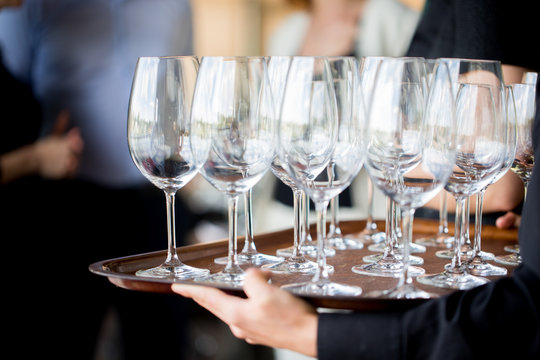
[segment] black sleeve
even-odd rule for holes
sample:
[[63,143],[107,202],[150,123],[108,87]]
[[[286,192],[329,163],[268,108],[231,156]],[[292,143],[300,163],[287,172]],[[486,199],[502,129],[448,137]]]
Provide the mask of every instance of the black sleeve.
[[525,266],[515,270],[512,278],[505,278],[471,290],[458,292],[446,297],[429,301],[404,313],[383,313],[321,314],[319,318],[318,337],[318,360],[345,359],[488,359],[540,359],[540,278]]
[[435,58],[444,57],[499,60],[504,64],[516,65],[539,71],[540,57],[540,48],[532,43],[540,37],[540,28],[537,21],[537,13],[532,7],[530,1],[524,0],[427,0],[424,11],[408,51],[408,56],[422,56],[428,58]]

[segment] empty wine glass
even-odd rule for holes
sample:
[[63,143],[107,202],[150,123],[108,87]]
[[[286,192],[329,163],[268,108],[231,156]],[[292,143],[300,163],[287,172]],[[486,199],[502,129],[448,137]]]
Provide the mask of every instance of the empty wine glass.
[[[367,208],[366,223],[363,230],[357,233],[347,235],[346,238],[365,243],[380,243],[385,241],[385,232],[379,230],[377,224],[373,219],[374,203],[373,196],[375,188],[371,179],[368,175],[367,179],[368,203]],[[374,80],[376,76],[377,70],[380,63],[385,57],[371,56],[362,57],[359,65],[360,71],[360,82],[362,89],[362,93],[364,97],[364,103],[368,108],[371,100],[370,97],[372,93]]]
[[[527,72],[523,75],[522,79],[522,83],[529,84],[536,86],[537,83],[538,73],[534,72]],[[519,253],[519,244],[515,244],[513,245],[509,245],[504,247],[505,251],[517,253]],[[515,264],[517,262],[516,259],[513,259]]]
[[[532,131],[536,109],[536,85],[526,83],[521,84],[511,84],[514,95],[516,104],[517,140],[515,158],[511,170],[520,177],[524,184],[524,201],[526,201],[528,183],[532,174],[532,170],[534,165],[534,149],[532,139]],[[507,250],[512,250],[512,253],[508,255],[502,255],[495,257],[495,261],[501,264],[512,266],[518,266],[521,262],[521,257],[518,246],[514,248],[504,248]]]
[[310,281],[285,285],[282,288],[297,294],[322,295],[359,295],[363,291],[359,287],[331,281],[326,266],[326,256],[324,250],[326,231],[326,212],[329,201],[340,193],[349,185],[362,166],[364,154],[365,123],[366,119],[357,79],[352,79],[355,96],[353,116],[346,118],[338,118],[335,92],[331,70],[327,57],[295,57],[291,62],[283,101],[278,134],[278,153],[284,167],[295,183],[306,192],[315,204],[317,215],[317,259],[318,267],[317,272]]
[[[245,225],[246,229],[244,247],[237,257],[240,265],[247,264],[255,266],[262,266],[266,264],[275,264],[280,263],[284,260],[282,256],[276,256],[264,254],[257,251],[254,239],[252,215],[252,188],[244,193]],[[292,56],[272,56],[267,58],[268,77],[270,82],[270,86],[275,106],[273,115],[278,116],[288,69]],[[228,264],[228,256],[214,259],[214,262],[218,264]]]
[[133,80],[130,98],[127,131],[128,145],[132,159],[139,170],[149,181],[164,192],[166,197],[168,237],[167,257],[164,262],[156,267],[136,271],[137,276],[164,278],[190,279],[208,274],[208,270],[195,268],[182,263],[177,255],[175,231],[175,193],[192,179],[199,171],[188,143],[191,135],[188,128],[195,83],[199,67],[198,58],[191,56],[185,57],[142,57],[138,59]]
[[[456,207],[454,245],[454,255],[451,264],[447,265],[442,273],[429,275],[424,275],[416,278],[421,283],[438,287],[458,289],[469,289],[487,283],[487,279],[470,274],[466,265],[462,263],[461,252],[461,243],[465,233],[464,225],[466,212],[466,199],[477,193],[491,182],[500,170],[506,149],[505,144],[507,127],[502,117],[497,115],[495,98],[500,91],[500,87],[486,85],[471,81],[471,83],[461,83],[458,93],[456,104],[456,117],[458,121],[457,149],[456,164],[446,186],[446,190],[450,192],[456,199]],[[485,74],[474,71],[468,76],[481,75]]]
[[222,271],[197,280],[201,282],[226,285],[235,287],[242,286],[245,273],[239,265],[237,253],[237,212],[238,198],[254,186],[263,176],[269,168],[274,154],[275,134],[275,125],[274,104],[268,77],[266,61],[264,57],[218,57],[202,57],[193,101],[191,127],[192,136],[191,145],[197,162],[201,164],[200,172],[209,183],[228,197],[229,240],[228,247],[228,263]]
[[[344,121],[349,122],[348,118],[352,116],[353,104],[355,100],[354,97],[353,85],[358,85],[359,75],[359,71],[357,59],[348,55],[343,57],[328,57],[328,62],[331,70],[337,105],[338,121]],[[362,249],[364,245],[361,241],[345,237],[340,227],[339,220],[339,194],[330,200],[330,216],[331,220],[326,240],[328,245],[338,250],[355,249]],[[334,173],[333,167],[335,166],[334,161],[331,161],[328,170],[330,174]]]
[[449,74],[445,65],[441,63],[435,71],[433,82],[440,83],[430,89],[428,100],[425,102],[422,82],[423,70],[423,60],[402,58],[382,61],[373,94],[370,115],[369,140],[365,165],[376,186],[400,206],[403,225],[403,264],[398,284],[392,289],[370,293],[373,296],[395,298],[427,298],[431,295],[415,287],[409,270],[409,246],[412,234],[414,211],[435,196],[443,187],[451,173],[455,161],[454,136],[455,122],[452,91]]
[[[502,69],[500,61],[494,60],[465,59],[463,58],[441,58],[439,60],[447,64],[449,69],[455,97],[457,96],[459,85],[464,82],[469,83],[474,82],[482,84],[489,84],[498,87],[503,87],[503,78]],[[467,197],[466,202],[464,218],[464,225],[465,233],[461,240],[461,253],[463,258],[468,260],[472,254],[473,248],[470,238],[469,229],[469,219],[470,199]],[[454,253],[453,249],[454,237],[445,240],[447,245],[449,240],[452,246],[445,246],[451,248],[446,250],[437,251],[436,256],[441,258],[450,259],[454,258]]]
[[507,125],[505,146],[506,148],[505,154],[501,168],[492,181],[477,194],[476,203],[474,240],[473,252],[469,260],[465,262],[471,274],[481,276],[503,276],[507,274],[507,269],[489,264],[486,260],[493,260],[495,255],[482,251],[481,246],[482,215],[483,209],[483,198],[488,186],[500,180],[507,172],[513,163],[515,157],[517,136],[516,131],[516,110],[512,87],[506,85],[500,93],[502,98],[500,102],[504,107],[502,113],[506,118],[506,125]]
[[[381,252],[382,254],[370,255],[363,258],[364,264],[359,264],[352,267],[352,271],[359,274],[388,277],[402,277],[404,267],[403,258],[403,245],[399,245],[400,240],[402,240],[400,229],[401,225],[398,216],[397,206],[400,206],[392,198],[387,195],[386,212],[386,218],[384,244],[378,243],[372,244],[367,248],[371,251]],[[414,92],[414,97],[413,101],[420,107],[419,112],[424,104],[424,87],[421,80],[424,76],[424,59],[418,58],[400,58],[399,61],[403,61],[403,66],[410,69],[410,77],[413,77],[421,94]],[[415,276],[423,274],[425,269],[415,266],[408,266],[408,275]],[[410,251],[407,255],[408,265],[421,265],[423,262],[423,258],[410,256]],[[387,62],[399,67],[395,62],[396,58],[380,58],[379,68]],[[374,116],[370,115],[372,121],[378,121]],[[374,106],[372,95],[370,107]],[[379,84],[378,92],[380,97],[381,88]],[[408,245],[407,249],[409,252],[410,248]]]
[[[439,211],[439,222],[437,234],[416,239],[415,243],[425,246],[444,247],[451,247],[452,242],[452,238],[449,233],[448,222],[447,199],[447,194],[443,189],[439,196],[440,200]],[[430,59],[426,59],[426,78],[427,76],[426,86],[429,90],[433,77],[433,73],[437,65],[442,60]]]

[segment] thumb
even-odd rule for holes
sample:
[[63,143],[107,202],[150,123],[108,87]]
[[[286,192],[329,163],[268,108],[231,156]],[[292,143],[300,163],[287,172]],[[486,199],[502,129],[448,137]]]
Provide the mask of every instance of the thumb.
[[68,111],[66,110],[62,110],[57,116],[55,124],[53,128],[52,133],[54,135],[60,135],[64,133],[68,126],[70,115]]
[[249,298],[254,297],[264,297],[270,295],[273,291],[275,287],[268,283],[270,276],[269,272],[264,272],[259,269],[255,268],[250,268],[246,270],[246,275],[244,281],[244,291]]

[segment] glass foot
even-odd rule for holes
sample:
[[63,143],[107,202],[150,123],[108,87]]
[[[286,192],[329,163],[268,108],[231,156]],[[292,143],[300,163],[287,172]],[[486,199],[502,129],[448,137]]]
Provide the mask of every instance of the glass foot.
[[[379,254],[375,254],[366,256],[363,257],[363,261],[367,263],[374,263],[380,261],[384,256],[384,254],[380,253]],[[409,264],[412,265],[423,265],[424,263],[424,259],[420,257],[411,255],[409,257]],[[399,254],[395,254],[396,259],[400,261],[402,260],[402,256]]]
[[358,296],[362,294],[362,290],[360,287],[332,282],[328,280],[325,280],[317,282],[312,281],[300,283],[296,283],[284,285],[281,288],[297,295],[307,295],[330,296]]
[[217,273],[216,273],[200,278],[199,278],[193,280],[198,283],[228,286],[237,288],[241,288],[243,285],[245,274],[244,272],[230,272],[222,271]]
[[522,263],[521,262],[521,257],[519,253],[512,253],[508,255],[506,255],[496,256],[494,260],[496,262],[504,265],[511,266],[517,266]]
[[428,299],[437,296],[424,291],[417,288],[411,284],[406,284],[399,286],[392,289],[380,291],[373,291],[366,295],[369,297],[381,298],[396,299]]
[[372,230],[368,229],[364,229],[362,232],[351,234],[346,235],[346,238],[351,239],[355,241],[359,241],[363,243],[372,243],[374,244],[384,242],[386,238],[385,233],[378,230],[379,229]]
[[507,275],[507,269],[502,267],[495,266],[488,263],[479,257],[471,259],[471,261],[465,264],[467,267],[470,274],[478,276],[502,276]]
[[158,266],[150,269],[139,270],[135,273],[136,276],[153,278],[166,278],[182,280],[194,279],[206,276],[211,272],[206,269],[201,269],[193,267],[183,264],[174,265],[166,264],[162,264]]
[[[267,264],[273,264],[281,262],[285,259],[280,256],[276,256],[263,254],[259,253],[249,254],[245,253],[241,253],[237,255],[237,260],[240,265],[251,265],[257,267]],[[226,265],[228,261],[228,257],[224,256],[226,257],[222,257],[214,259],[214,263],[222,265]]]
[[422,284],[427,285],[443,288],[447,288],[460,290],[464,290],[471,289],[489,282],[489,280],[482,277],[472,275],[465,272],[457,274],[458,273],[452,273],[448,271],[443,272],[438,274],[424,275],[417,277],[417,281]]
[[[440,258],[447,259],[452,259],[454,256],[454,250],[442,250],[436,252],[435,255]],[[486,261],[491,261],[495,259],[495,255],[492,253],[481,251],[480,250],[480,255],[483,260]],[[462,251],[461,254],[461,259],[464,263],[465,262],[469,261],[473,255],[473,251],[469,251]]]
[[[382,262],[381,261],[374,263],[357,265],[353,266],[351,270],[355,273],[363,275],[373,276],[388,277],[400,277],[403,272],[403,265],[400,261],[392,262]],[[408,273],[409,271],[410,276],[416,277],[425,274],[425,270],[422,268],[414,266],[409,266]]]
[[329,238],[327,241],[328,245],[335,249],[340,250],[352,250],[361,249],[365,246],[364,245],[361,241],[346,237],[332,237],[334,238]]
[[[260,267],[263,269],[272,271],[273,273],[284,274],[294,274],[299,273],[309,275],[314,275],[317,271],[318,267],[318,263],[305,259],[297,261],[290,258],[279,263],[262,265],[264,266]],[[334,267],[327,264],[326,267],[329,274],[334,273]]]
[[[312,257],[316,257],[317,251],[317,247],[316,242],[308,245],[302,245],[301,250],[302,254]],[[277,250],[276,255],[288,258],[292,256],[294,250],[293,246],[286,248]],[[336,255],[336,251],[334,248],[326,246],[325,249],[325,254],[328,258]]]
[[415,243],[421,245],[429,247],[438,247],[451,248],[452,246],[453,241],[453,237],[447,234],[437,234],[437,235],[429,237],[420,238],[416,240],[415,239]]
[[520,250],[519,244],[517,244],[513,245],[505,246],[504,249],[505,251],[513,253],[519,253],[519,248]]
[[[426,248],[425,246],[414,243],[410,243],[409,246],[409,250],[411,254],[414,253],[424,253],[426,252]],[[376,243],[378,244],[373,244],[369,246],[368,245],[368,250],[375,252],[384,252],[386,247],[386,243]],[[395,250],[396,251],[400,251],[402,247],[400,246],[399,246],[394,248]]]

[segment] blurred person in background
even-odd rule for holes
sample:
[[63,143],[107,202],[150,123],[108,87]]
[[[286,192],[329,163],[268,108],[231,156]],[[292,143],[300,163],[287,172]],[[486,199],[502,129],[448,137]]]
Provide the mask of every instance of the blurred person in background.
[[[115,354],[127,359],[169,356],[178,359],[187,352],[182,343],[186,337],[187,319],[185,302],[171,296],[130,292],[110,286],[105,280],[90,273],[87,266],[96,261],[166,248],[166,214],[163,193],[142,176],[131,160],[127,145],[127,115],[131,84],[137,58],[141,56],[188,55],[193,54],[191,9],[189,0],[26,0],[20,7],[3,10],[0,16],[0,39],[6,67],[14,77],[28,85],[41,105],[43,119],[39,131],[21,114],[31,110],[29,106],[20,105],[21,116],[12,116],[3,123],[23,130],[2,131],[2,138],[12,140],[16,135],[43,138],[54,131],[59,113],[69,115],[69,125],[77,128],[85,147],[81,153],[78,143],[74,151],[79,166],[77,170],[69,164],[70,178],[54,182],[45,189],[29,186],[25,191],[36,195],[21,203],[37,220],[26,216],[26,226],[35,227],[34,240],[17,245],[27,252],[32,245],[46,249],[37,264],[25,264],[32,272],[34,283],[44,280],[48,285],[46,296],[37,300],[31,305],[50,315],[55,326],[35,336],[44,340],[38,351],[58,359],[89,359],[96,355],[96,345],[107,319],[113,319],[120,340],[107,355]],[[177,204],[177,242],[182,246],[183,236],[191,228],[193,216],[179,198]],[[2,169],[5,177],[4,162],[8,158],[2,155]],[[62,141],[69,142],[72,136],[69,132]],[[26,259],[20,255],[19,263]]]
[[[53,210],[48,201],[48,191],[54,182],[72,176],[76,170],[83,145],[78,128],[69,129],[69,114],[63,111],[56,115],[53,131],[40,138],[39,133],[42,122],[42,110],[29,85],[14,77],[4,64],[5,53],[0,46],[0,118],[2,122],[2,131],[0,131],[0,222],[3,230],[0,236],[2,240],[4,279],[4,290],[9,292],[4,298],[2,319],[3,326],[8,332],[3,349],[19,358],[29,354],[29,349],[41,348],[45,343],[41,334],[49,330],[49,325],[54,316],[49,316],[52,302],[47,300],[32,301],[35,296],[32,291],[44,292],[53,288],[45,281],[41,281],[30,290],[27,280],[46,274],[42,271],[45,264],[42,257],[47,255],[47,246],[42,240],[43,233],[40,231],[52,217],[44,217],[43,213]],[[20,6],[22,1],[0,0],[0,14],[14,6]],[[29,337],[30,334],[38,334],[31,346],[22,346],[18,341]]]

